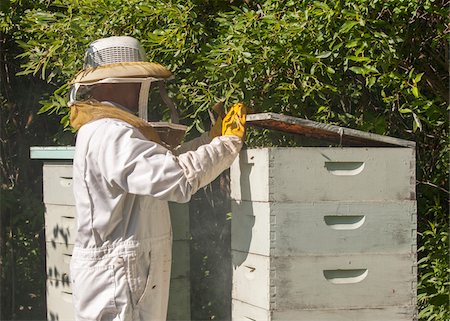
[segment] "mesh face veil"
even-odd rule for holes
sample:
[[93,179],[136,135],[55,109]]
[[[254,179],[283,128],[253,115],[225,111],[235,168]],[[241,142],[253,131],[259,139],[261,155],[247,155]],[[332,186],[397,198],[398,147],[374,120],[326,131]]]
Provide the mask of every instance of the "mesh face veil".
[[140,87],[138,112],[140,117],[146,120],[148,119],[147,108],[150,87],[152,82],[167,80],[172,78],[172,74],[162,66],[158,64],[146,62],[145,54],[142,46],[135,38],[124,36],[112,37],[97,40],[91,43],[85,54],[84,61],[84,68],[75,78],[72,82],[72,86],[69,97],[69,106],[85,98],[89,93],[90,88],[95,84],[108,83],[139,83]]
[[69,106],[76,103],[78,101],[87,100],[89,96],[90,89],[97,84],[108,83],[112,84],[116,83],[139,83],[140,87],[138,107],[138,116],[146,120],[148,119],[147,105],[151,83],[154,82],[160,81],[162,80],[157,78],[151,77],[146,78],[106,78],[98,81],[87,83],[74,83],[71,89],[69,96]]

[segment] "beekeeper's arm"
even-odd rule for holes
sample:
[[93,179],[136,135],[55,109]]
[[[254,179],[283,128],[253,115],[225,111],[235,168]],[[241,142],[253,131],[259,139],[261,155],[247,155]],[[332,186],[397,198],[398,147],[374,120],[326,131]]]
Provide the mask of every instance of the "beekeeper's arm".
[[101,137],[100,143],[92,148],[98,148],[98,164],[102,176],[112,186],[129,193],[143,195],[150,195],[159,199],[178,202],[187,202],[198,189],[206,185],[216,178],[221,172],[229,167],[239,152],[242,145],[241,138],[234,136],[222,136],[214,138],[210,143],[202,146],[195,150],[176,156],[160,145],[145,139],[137,129],[121,121],[111,120],[101,126],[97,132]]
[[175,155],[179,155],[189,151],[192,151],[203,145],[208,144],[211,142],[212,138],[209,132],[205,132],[200,136],[189,141],[183,143],[179,146],[174,149],[173,152]]
[[186,152],[177,156],[160,145],[151,141],[146,140],[137,129],[121,121],[110,120],[104,124],[104,128],[98,129],[98,135],[102,135],[98,146],[93,146],[94,150],[98,150],[98,166],[103,177],[113,187],[117,187],[128,193],[153,196],[159,199],[180,202],[187,202],[198,189],[208,184],[232,164],[242,146],[242,141],[245,131],[245,118],[246,112],[244,104],[235,104],[224,119],[221,126],[222,136],[215,137],[209,144],[203,145],[193,151]]

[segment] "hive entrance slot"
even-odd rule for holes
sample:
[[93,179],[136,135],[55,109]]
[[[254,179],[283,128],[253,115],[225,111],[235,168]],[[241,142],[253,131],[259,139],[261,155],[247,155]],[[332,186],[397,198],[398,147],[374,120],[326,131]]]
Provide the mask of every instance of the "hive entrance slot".
[[335,162],[325,162],[325,166],[328,171],[332,174],[338,176],[352,176],[360,174],[364,169],[365,163],[363,162],[351,162],[341,161],[337,161]]
[[365,216],[363,215],[352,215],[344,216],[331,215],[327,216],[324,216],[324,220],[327,226],[333,229],[338,230],[353,230],[357,229],[363,225],[365,221]]
[[323,274],[327,281],[336,284],[349,284],[358,283],[362,281],[367,277],[368,273],[368,269],[337,269],[335,270],[323,270]]

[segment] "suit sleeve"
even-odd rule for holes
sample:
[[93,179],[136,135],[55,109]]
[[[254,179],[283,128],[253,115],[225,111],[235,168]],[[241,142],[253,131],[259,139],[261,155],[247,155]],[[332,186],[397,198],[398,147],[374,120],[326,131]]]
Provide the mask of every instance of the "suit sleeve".
[[202,145],[195,150],[186,152],[177,156],[159,144],[146,140],[138,130],[122,122],[110,122],[99,132],[102,136],[98,149],[98,167],[103,178],[111,185],[119,188],[126,192],[141,195],[149,195],[159,199],[177,202],[187,202],[198,189],[206,185],[216,178],[221,172],[230,166],[238,154],[242,144],[239,138],[232,136],[214,138],[209,144]]
[[185,142],[176,148],[173,152],[175,155],[179,155],[189,151],[193,151],[200,147],[201,146],[207,144],[211,142],[211,139],[208,132],[205,132],[200,136],[189,141]]

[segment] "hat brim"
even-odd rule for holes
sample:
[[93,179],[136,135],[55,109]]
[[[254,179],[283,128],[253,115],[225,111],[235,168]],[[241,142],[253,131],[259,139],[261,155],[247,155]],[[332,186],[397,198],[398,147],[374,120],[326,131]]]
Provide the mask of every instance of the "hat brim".
[[96,67],[85,69],[79,72],[71,82],[72,84],[77,83],[89,83],[108,78],[130,78],[137,77],[135,78],[152,77],[166,79],[172,76],[171,72],[163,66],[157,63],[145,62],[125,62],[121,63],[108,64]]

